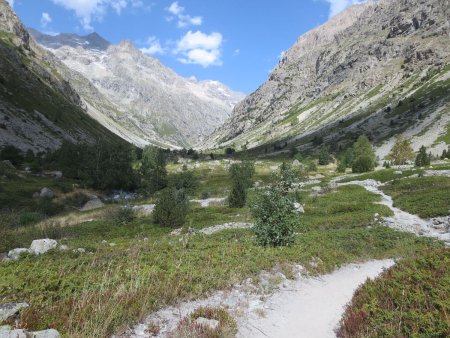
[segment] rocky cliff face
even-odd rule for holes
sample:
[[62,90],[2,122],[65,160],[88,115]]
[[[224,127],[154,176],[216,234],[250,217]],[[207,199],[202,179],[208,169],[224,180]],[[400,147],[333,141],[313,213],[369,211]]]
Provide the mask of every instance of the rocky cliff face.
[[411,137],[429,129],[436,134],[435,139],[428,142],[431,146],[445,128],[446,118],[449,114],[450,66],[450,7],[447,0],[381,0],[353,6],[333,18],[325,24],[303,35],[285,55],[270,75],[269,79],[256,91],[235,107],[231,118],[204,143],[204,147],[225,146],[239,146],[255,147],[269,143],[289,144],[302,148],[312,147],[312,140],[323,140],[337,146],[341,140],[352,139],[363,132],[379,144],[397,132],[416,131]]
[[130,41],[124,41],[117,45],[111,45],[95,33],[84,37],[66,34],[53,37],[31,30],[36,40],[50,51],[69,68],[89,80],[96,90],[86,90],[86,85],[80,77],[70,80],[90,109],[95,110],[98,117],[107,116],[116,122],[131,135],[135,135],[138,144],[151,143],[165,147],[183,147],[194,146],[229,117],[233,108],[245,95],[234,92],[219,82],[213,81],[198,81],[194,79],[185,79],[160,63],[157,59],[144,55]]
[[64,70],[65,66],[52,55],[38,46],[30,36],[8,4],[5,0],[0,0],[0,146],[10,144],[25,150],[30,149],[34,151],[51,150],[57,148],[65,140],[71,142],[91,142],[99,138],[107,142],[123,142],[116,136],[94,120],[86,112],[86,108],[81,98],[59,70]]

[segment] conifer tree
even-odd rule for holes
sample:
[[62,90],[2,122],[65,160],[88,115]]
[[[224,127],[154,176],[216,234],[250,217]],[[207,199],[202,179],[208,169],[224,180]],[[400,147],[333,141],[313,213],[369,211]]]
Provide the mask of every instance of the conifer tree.
[[401,165],[405,164],[409,161],[414,159],[414,152],[411,145],[411,141],[402,135],[397,135],[395,143],[390,152],[387,158],[393,161],[394,165]]

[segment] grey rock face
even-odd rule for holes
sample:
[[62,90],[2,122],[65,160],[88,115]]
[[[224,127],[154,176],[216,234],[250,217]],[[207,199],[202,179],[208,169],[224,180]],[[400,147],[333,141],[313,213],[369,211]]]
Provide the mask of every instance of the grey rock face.
[[[323,25],[305,34],[286,52],[265,83],[256,91],[236,106],[230,119],[204,142],[204,147],[225,146],[246,146],[250,148],[269,142],[308,144],[315,135],[332,145],[339,146],[336,141],[348,139],[354,135],[367,134],[372,140],[384,140],[396,131],[411,127],[420,121],[431,126],[440,119],[432,114],[448,108],[448,97],[441,93],[439,99],[435,94],[416,99],[416,104],[409,109],[396,109],[400,101],[408,102],[420,87],[447,86],[449,71],[447,66],[450,62],[450,30],[448,1],[434,0],[380,0],[350,7]],[[440,133],[434,132],[435,138],[426,141],[431,146]],[[417,136],[425,127],[416,129]]]
[[36,255],[40,255],[45,253],[53,249],[57,248],[58,244],[56,240],[50,239],[39,239],[41,240],[36,240],[32,241],[30,248],[31,252]]
[[[109,45],[105,48],[99,48],[92,44],[89,37],[81,37],[73,35],[48,36],[32,30],[31,32],[36,40],[50,51],[68,67],[79,75],[73,77],[70,73],[65,75],[80,94],[86,103],[88,112],[95,113],[101,119],[103,124],[113,128],[104,116],[108,117],[120,125],[121,129],[114,132],[128,135],[133,144],[151,143],[163,146],[194,146],[229,117],[233,108],[246,95],[234,92],[217,81],[198,81],[194,78],[183,78],[154,58],[143,54],[130,41],[124,41],[117,45]],[[87,78],[89,85],[85,84]]]
[[14,329],[6,328],[2,330],[0,330],[0,338],[59,338],[60,336],[59,332],[53,329],[39,331],[31,332],[27,331],[23,329]]

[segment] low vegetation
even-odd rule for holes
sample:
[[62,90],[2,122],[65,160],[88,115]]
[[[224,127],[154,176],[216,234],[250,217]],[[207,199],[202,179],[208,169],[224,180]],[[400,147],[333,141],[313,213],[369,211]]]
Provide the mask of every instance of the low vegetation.
[[420,217],[427,218],[439,216],[445,216],[449,214],[450,210],[450,178],[446,177],[418,177],[414,178],[407,178],[400,180],[395,180],[381,188],[387,194],[393,197],[394,206],[411,213],[419,215]]
[[369,280],[357,290],[342,319],[340,328],[337,335],[342,338],[399,337],[450,337],[450,323],[449,319],[450,307],[450,300],[448,296],[448,290],[450,290],[450,249],[428,251],[424,254],[402,260],[373,281]]

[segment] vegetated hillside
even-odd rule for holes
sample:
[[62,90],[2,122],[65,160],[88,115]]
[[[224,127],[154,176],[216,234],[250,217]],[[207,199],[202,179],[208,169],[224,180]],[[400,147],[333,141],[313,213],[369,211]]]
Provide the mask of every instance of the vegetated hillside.
[[[74,77],[66,74],[66,77],[78,91],[92,113],[104,124],[102,116],[106,116],[118,123],[137,144],[150,143],[166,147],[183,147],[194,146],[229,117],[233,108],[246,95],[233,91],[218,81],[198,81],[194,78],[183,78],[161,63],[155,58],[145,55],[129,41],[124,41],[117,45],[111,44],[95,33],[84,36],[69,34],[61,34],[57,36],[48,36],[30,28],[31,33],[37,42],[49,50],[68,67],[80,75]],[[91,84],[86,86],[86,78]]]
[[[269,143],[307,148],[324,141],[336,147],[350,141],[360,134],[365,134],[378,145],[396,133],[405,132],[413,138],[413,146],[417,149],[423,144],[434,147],[434,152],[441,152],[448,142],[447,132],[450,120],[450,26],[449,22],[450,12],[448,1],[440,0],[381,0],[351,7],[325,24],[301,36],[291,49],[287,51],[266,82],[259,89],[237,105],[231,118],[204,143],[204,147],[244,146],[252,148]],[[378,150],[380,157],[387,154],[391,140]]]
[[[93,142],[100,139],[110,142],[118,143],[123,141],[86,114],[85,107],[78,94],[72,87],[51,64],[59,63],[53,56],[35,44],[17,17],[4,0],[0,0],[0,146],[9,144],[25,150],[30,149],[34,151],[50,150],[58,148],[64,140],[72,142]],[[65,67],[60,63],[61,68]]]

